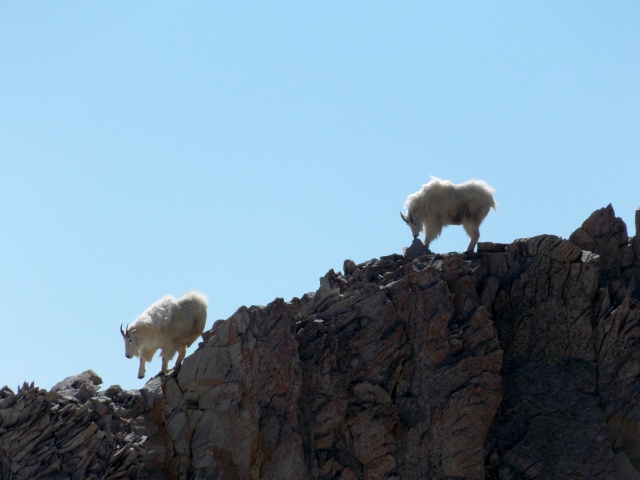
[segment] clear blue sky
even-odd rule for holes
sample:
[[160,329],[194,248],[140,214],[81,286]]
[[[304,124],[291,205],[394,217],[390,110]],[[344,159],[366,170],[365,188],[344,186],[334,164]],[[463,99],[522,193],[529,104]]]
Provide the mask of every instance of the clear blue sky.
[[[64,378],[90,368],[102,376],[105,384],[137,389],[145,384],[136,378],[137,360],[126,360],[119,329],[161,296],[198,288],[210,297],[208,328],[243,305],[265,305],[278,296],[287,300],[318,288],[318,279],[331,268],[341,270],[345,258],[360,262],[401,251],[412,242],[410,232],[398,216],[406,198],[433,175],[456,182],[479,177],[494,186],[499,207],[483,224],[481,241],[507,242],[544,233],[567,237],[595,210],[611,203],[634,235],[634,211],[640,204],[640,8],[638,1],[446,2],[54,2],[19,1],[0,5],[0,309],[2,313],[0,383],[14,389],[25,380],[47,389]],[[437,252],[462,251],[469,242],[460,227],[449,227],[431,247]],[[157,358],[146,370],[153,375],[161,366]]]

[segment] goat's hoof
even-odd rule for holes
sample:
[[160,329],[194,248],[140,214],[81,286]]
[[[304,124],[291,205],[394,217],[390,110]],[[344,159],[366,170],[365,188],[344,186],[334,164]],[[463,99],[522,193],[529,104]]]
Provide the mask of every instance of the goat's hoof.
[[139,380],[140,379],[143,379],[144,377],[144,375],[138,375]]

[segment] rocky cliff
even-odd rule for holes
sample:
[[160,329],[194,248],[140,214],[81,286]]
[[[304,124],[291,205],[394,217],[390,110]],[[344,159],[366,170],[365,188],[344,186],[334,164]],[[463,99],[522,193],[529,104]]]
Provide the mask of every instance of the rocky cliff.
[[[545,234],[504,245],[481,243],[477,254],[430,255],[414,245],[402,255],[392,255],[357,265],[347,259],[343,273],[328,272],[321,280],[319,291],[288,302],[278,299],[265,307],[243,308],[205,333],[199,349],[185,360],[180,372],[153,378],[140,391],[123,391],[118,385],[99,391],[100,378],[91,371],[69,378],[47,391],[25,384],[16,394],[6,387],[0,391],[0,475],[1,479],[67,478],[240,479],[512,479],[539,478],[640,479],[640,239],[628,238],[626,227],[610,206],[594,212],[568,240]],[[640,228],[640,214],[636,213],[636,233]]]

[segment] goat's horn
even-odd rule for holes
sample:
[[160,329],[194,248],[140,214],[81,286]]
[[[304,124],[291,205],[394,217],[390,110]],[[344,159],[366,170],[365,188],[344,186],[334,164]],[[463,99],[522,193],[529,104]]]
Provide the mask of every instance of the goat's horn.
[[[127,335],[127,333],[123,330],[122,325],[121,323],[120,330],[120,331],[123,337],[126,337]],[[128,331],[128,326],[127,329]]]
[[401,211],[400,213],[401,217],[404,220],[402,221],[408,222],[406,217]]

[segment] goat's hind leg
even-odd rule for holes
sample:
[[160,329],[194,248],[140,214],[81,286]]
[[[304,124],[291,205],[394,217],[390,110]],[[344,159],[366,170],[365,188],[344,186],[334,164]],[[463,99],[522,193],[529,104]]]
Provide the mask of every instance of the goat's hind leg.
[[186,350],[187,346],[185,344],[181,344],[178,349],[178,356],[175,364],[174,369],[179,369],[181,365],[181,364],[184,359],[186,355]]
[[466,252],[469,253],[473,252],[480,237],[479,225],[472,223],[468,223],[464,222],[462,226],[471,239],[468,247],[467,248]]
[[171,358],[172,354],[171,356],[166,355],[164,349],[161,355],[162,360],[162,364],[160,374],[164,374],[166,375],[168,371],[168,363]]

